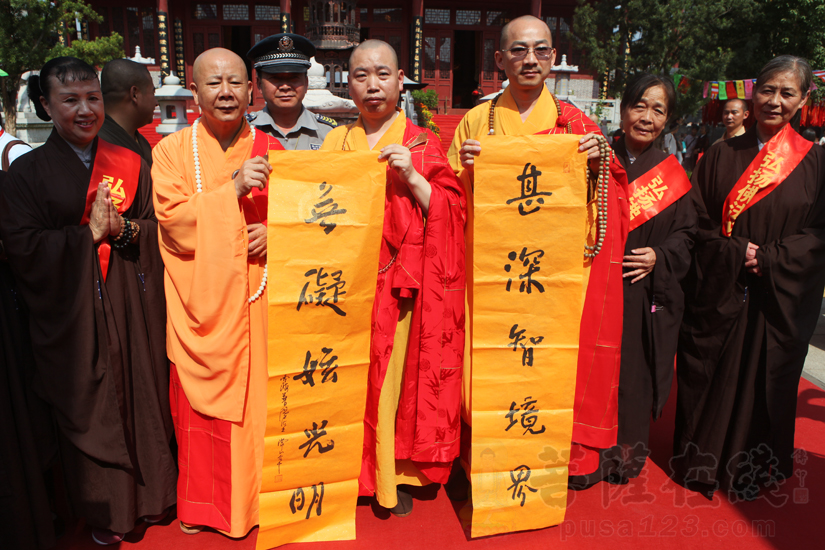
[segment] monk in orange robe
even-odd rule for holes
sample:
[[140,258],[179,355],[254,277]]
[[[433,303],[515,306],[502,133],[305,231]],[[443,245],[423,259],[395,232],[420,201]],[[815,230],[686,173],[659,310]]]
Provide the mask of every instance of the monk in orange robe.
[[464,345],[464,229],[466,209],[462,186],[451,169],[436,135],[411,123],[396,106],[404,79],[393,48],[383,41],[367,40],[354,50],[350,59],[349,91],[361,114],[355,123],[330,131],[321,150],[381,150],[380,159],[387,162],[386,204],[375,301],[372,316],[371,350],[365,420],[365,436],[359,494],[366,496],[376,495],[379,504],[401,518],[412,511],[412,496],[398,486],[446,482],[453,460],[458,456],[461,380]]
[[[573,431],[569,470],[572,489],[580,486],[577,478],[596,470],[599,464],[599,451],[616,445],[619,370],[621,347],[623,300],[621,263],[627,236],[628,218],[626,194],[627,180],[625,171],[614,157],[611,161],[607,206],[607,225],[601,252],[584,267],[586,292],[581,321]],[[528,15],[516,18],[502,28],[499,51],[495,54],[498,67],[508,75],[510,85],[497,97],[474,108],[460,122],[448,153],[448,159],[472,198],[474,160],[481,152],[479,137],[485,135],[581,134],[579,151],[588,153],[592,177],[598,171],[599,148],[595,136],[600,134],[599,128],[574,106],[560,101],[548,91],[545,83],[556,57],[549,28],[542,20]],[[469,328],[464,377],[462,459],[468,472],[471,416],[471,333]],[[467,499],[468,481],[461,470],[456,469],[446,491],[455,500]],[[472,269],[472,251],[467,256],[467,269]],[[594,213],[595,197],[591,197],[590,211]],[[472,308],[469,303],[468,320]]]
[[167,353],[171,362],[170,398],[178,445],[179,474],[177,508],[182,530],[192,535],[206,525],[233,537],[242,537],[258,524],[258,495],[261,483],[266,412],[267,363],[266,252],[267,183],[271,168],[266,159],[269,149],[283,149],[276,140],[259,131],[253,132],[243,115],[251,99],[251,86],[243,60],[231,51],[217,48],[204,52],[194,62],[191,89],[203,116],[190,127],[163,139],[153,151],[154,206],[160,226],[159,241],[165,268],[165,288],[167,303]]

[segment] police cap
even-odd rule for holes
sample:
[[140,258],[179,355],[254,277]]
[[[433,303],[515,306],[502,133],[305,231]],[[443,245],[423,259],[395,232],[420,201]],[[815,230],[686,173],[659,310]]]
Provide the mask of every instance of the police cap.
[[305,73],[311,65],[310,58],[315,55],[315,47],[310,40],[301,35],[290,33],[281,33],[264,38],[253,46],[246,55],[256,70],[268,73]]

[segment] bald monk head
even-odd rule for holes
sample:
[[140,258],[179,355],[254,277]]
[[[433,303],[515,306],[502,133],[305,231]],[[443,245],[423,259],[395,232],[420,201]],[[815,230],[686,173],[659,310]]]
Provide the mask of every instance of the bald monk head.
[[127,59],[115,59],[106,64],[101,73],[101,88],[104,104],[105,112],[128,131],[132,128],[136,129],[146,125],[152,123],[154,110],[157,103],[154,94],[154,85],[150,74],[146,66]]
[[512,20],[502,28],[499,49],[495,54],[496,65],[506,73],[514,92],[540,91],[551,71],[555,61],[555,51],[552,44],[552,38],[550,30],[544,21],[530,15],[525,15]]
[[349,64],[349,89],[351,97],[356,104],[365,123],[380,124],[395,116],[396,108],[403,85],[404,72],[398,68],[398,59],[395,51],[390,45],[383,41],[371,39],[363,42],[352,51]]
[[206,51],[197,57],[193,65],[193,82],[189,85],[197,105],[200,107],[204,123],[208,124],[214,132],[220,132],[219,127],[237,129],[251,101],[251,85],[245,65],[241,57],[229,50],[221,48],[214,48]]

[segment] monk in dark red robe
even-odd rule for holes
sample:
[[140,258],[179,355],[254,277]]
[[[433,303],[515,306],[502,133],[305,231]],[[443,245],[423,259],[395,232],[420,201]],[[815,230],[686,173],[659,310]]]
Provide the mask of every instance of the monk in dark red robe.
[[385,215],[373,320],[360,494],[376,496],[380,504],[400,517],[410,514],[413,499],[397,486],[446,482],[459,449],[461,387],[464,344],[464,229],[466,208],[462,186],[455,176],[435,135],[409,122],[395,107],[403,78],[392,48],[382,41],[368,40],[353,52],[350,64],[350,93],[362,113],[354,124],[334,129],[325,140],[322,150],[381,150],[381,159],[388,161]]
[[695,260],[686,285],[687,305],[681,333],[677,367],[678,393],[673,469],[677,480],[709,497],[718,489],[727,490],[732,498],[755,498],[763,487],[771,488],[792,474],[797,390],[805,358],[817,320],[825,285],[825,150],[802,139],[788,123],[807,98],[812,79],[810,66],[804,60],[783,55],[765,65],[753,90],[756,125],[744,134],[713,145],[694,171],[692,183],[701,194]]

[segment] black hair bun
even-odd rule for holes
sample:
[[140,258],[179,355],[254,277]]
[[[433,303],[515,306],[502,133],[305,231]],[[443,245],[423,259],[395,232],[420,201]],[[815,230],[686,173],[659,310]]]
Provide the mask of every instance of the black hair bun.
[[40,75],[31,75],[27,84],[27,92],[30,100],[34,106],[36,115],[43,121],[51,121],[51,117],[47,113],[42,105],[40,99],[43,95],[40,85]]

